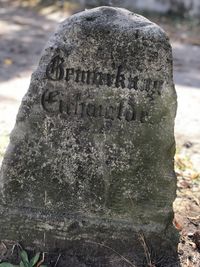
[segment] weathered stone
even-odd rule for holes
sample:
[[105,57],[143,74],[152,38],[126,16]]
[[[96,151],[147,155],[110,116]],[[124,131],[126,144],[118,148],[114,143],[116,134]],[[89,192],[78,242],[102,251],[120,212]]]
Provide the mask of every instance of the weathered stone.
[[[106,7],[101,7],[76,14],[64,21],[48,43],[44,51],[38,66],[32,77],[30,87],[22,102],[3,163],[1,173],[1,214],[0,221],[1,237],[21,240],[24,244],[49,249],[65,247],[78,254],[93,258],[98,257],[101,248],[87,241],[103,243],[116,250],[123,255],[131,251],[142,251],[142,246],[138,247],[138,234],[142,231],[146,238],[154,247],[158,244],[167,253],[176,243],[175,232],[172,226],[173,213],[172,206],[176,192],[176,180],[174,172],[173,160],[175,148],[174,133],[174,121],[176,110],[176,95],[172,78],[172,54],[168,38],[161,28],[143,17],[123,9]],[[107,250],[108,263],[112,257],[113,251]]]

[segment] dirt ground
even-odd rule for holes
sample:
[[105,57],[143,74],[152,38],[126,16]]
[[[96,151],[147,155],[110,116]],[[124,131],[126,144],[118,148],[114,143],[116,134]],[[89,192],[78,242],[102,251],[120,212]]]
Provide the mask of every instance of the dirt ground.
[[[176,120],[175,133],[177,145],[176,168],[178,183],[177,198],[174,204],[175,218],[174,223],[181,235],[179,247],[180,266],[196,267],[200,267],[200,179],[199,175],[200,171],[200,64],[200,24],[193,21],[174,20],[170,18],[154,17],[151,14],[150,19],[156,22],[166,30],[170,37],[173,50],[174,62],[174,77],[178,98],[178,108]],[[36,68],[43,47],[49,36],[54,30],[59,22],[69,15],[68,11],[58,10],[53,12],[52,7],[42,9],[38,12],[28,8],[17,5],[17,1],[1,0],[0,3],[0,115],[0,162],[2,158],[9,140],[9,134],[13,127],[15,122],[15,118],[22,98],[28,88],[32,71]],[[5,249],[1,243],[0,248],[0,258]]]

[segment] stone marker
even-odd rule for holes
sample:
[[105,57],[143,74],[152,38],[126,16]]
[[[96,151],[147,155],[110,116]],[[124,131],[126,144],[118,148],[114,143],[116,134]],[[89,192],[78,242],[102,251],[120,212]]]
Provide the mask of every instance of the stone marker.
[[[120,8],[100,7],[73,15],[64,21],[49,41],[43,53],[37,69],[32,76],[30,87],[22,102],[3,163],[1,173],[1,203],[0,232],[1,238],[19,240],[26,246],[35,246],[42,249],[66,248],[71,254],[90,259],[94,266],[123,266],[120,257],[110,249],[98,245],[98,243],[108,246],[125,256],[133,252],[135,258],[143,249],[141,236],[156,249],[164,249],[166,255],[176,244],[176,232],[172,226],[173,215],[172,204],[176,195],[176,178],[174,172],[173,160],[175,148],[174,133],[174,120],[176,112],[176,95],[172,78],[172,54],[168,38],[161,28],[143,17]],[[110,264],[114,256],[120,261],[115,265]],[[98,265],[93,264],[98,258]],[[69,266],[80,266],[76,263]]]

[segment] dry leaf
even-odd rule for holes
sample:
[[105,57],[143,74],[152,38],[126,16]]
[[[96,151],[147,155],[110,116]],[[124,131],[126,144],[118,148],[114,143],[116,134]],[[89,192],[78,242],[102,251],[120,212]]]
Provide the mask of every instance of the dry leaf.
[[178,231],[180,231],[184,228],[183,227],[174,217],[173,223],[175,227]]
[[5,60],[4,58],[4,65],[12,65],[13,63],[13,62],[10,58],[6,58]]
[[196,172],[193,172],[191,175],[191,179],[198,179],[200,176],[200,174]]

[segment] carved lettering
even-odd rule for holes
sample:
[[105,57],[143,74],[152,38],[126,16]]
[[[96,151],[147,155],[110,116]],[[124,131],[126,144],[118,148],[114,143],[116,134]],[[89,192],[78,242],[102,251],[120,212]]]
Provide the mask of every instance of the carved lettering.
[[81,110],[81,117],[84,117],[85,113],[86,103],[82,102],[81,104],[80,102]]
[[55,81],[63,79],[64,75],[64,69],[63,67],[64,59],[62,58],[58,55],[54,57],[53,57],[49,64],[48,65],[46,71],[46,75],[48,79]]
[[98,87],[102,86],[106,86],[110,87],[114,86],[114,88],[123,88],[121,89],[127,88],[131,90],[141,91],[145,93],[150,100],[154,100],[156,96],[160,96],[162,91],[164,81],[148,78],[143,78],[129,73],[125,74],[123,70],[123,66],[121,65],[118,67],[114,74],[106,73],[96,70],[93,71],[89,70],[81,70],[80,68],[74,69],[76,68],[65,68],[63,67],[65,60],[58,55],[53,57],[48,65],[46,70],[46,74],[47,78],[53,81],[56,81],[60,80],[65,79],[66,82],[73,82],[88,85],[95,85]]
[[89,117],[95,117],[95,105],[90,103],[87,105],[87,109],[86,112]]
[[66,81],[70,81],[71,76],[74,76],[74,68],[68,68],[70,69],[66,69],[66,78],[65,76]]
[[133,78],[133,77],[130,76],[128,80],[129,81],[128,86],[129,89],[133,89],[138,90],[138,84],[139,78],[137,76]]
[[76,75],[75,82],[78,83],[80,82],[81,72],[81,70],[79,69],[75,71],[76,73]]
[[140,121],[142,123],[144,123],[148,121],[148,116],[149,116],[147,111],[143,111],[141,112]]
[[86,72],[84,71],[82,71],[81,78],[81,82],[84,83],[85,83]]
[[107,85],[109,87],[111,87],[115,78],[115,75],[112,75],[108,73],[107,76],[106,80],[107,80],[106,86]]
[[94,78],[93,83],[98,86],[101,85],[103,85],[103,73],[99,72],[95,73],[94,74]]
[[69,116],[71,113],[71,103],[69,102],[67,102],[66,107],[66,111]]
[[117,118],[121,120],[121,118],[123,110],[123,104],[124,103],[120,102],[118,111]]
[[152,89],[152,85],[153,81],[150,79],[145,79],[144,86],[144,90],[148,92]]
[[129,122],[133,120],[136,120],[136,114],[135,110],[133,106],[129,104],[129,108],[126,109],[125,115],[125,119]]
[[96,117],[102,117],[103,115],[103,106],[102,105],[98,105],[96,108]]
[[112,106],[110,106],[106,108],[105,117],[107,119],[115,120],[114,119],[114,112],[115,108]]
[[42,96],[41,103],[42,101],[42,105],[44,109],[45,110],[49,112],[53,112],[58,111],[58,113],[60,109],[59,107],[60,105],[59,100],[60,92],[58,91],[50,91],[52,92],[45,91],[45,92]]
[[75,116],[82,118],[88,117],[89,118],[98,118],[103,117],[108,120],[113,120],[117,119],[120,120],[124,120],[128,122],[135,121],[142,123],[148,122],[149,114],[145,111],[139,112],[136,108],[133,103],[129,103],[126,106],[122,99],[117,105],[110,104],[106,102],[98,104],[94,100],[89,102],[87,100],[83,101],[81,93],[77,93],[72,96],[67,95],[64,91],[50,91],[46,90],[41,97],[41,104],[44,111],[53,114],[62,114],[70,117]]
[[126,75],[122,74],[122,66],[119,66],[118,69],[116,79],[115,85],[118,89],[118,87],[124,88],[126,87],[125,84],[125,76]]

